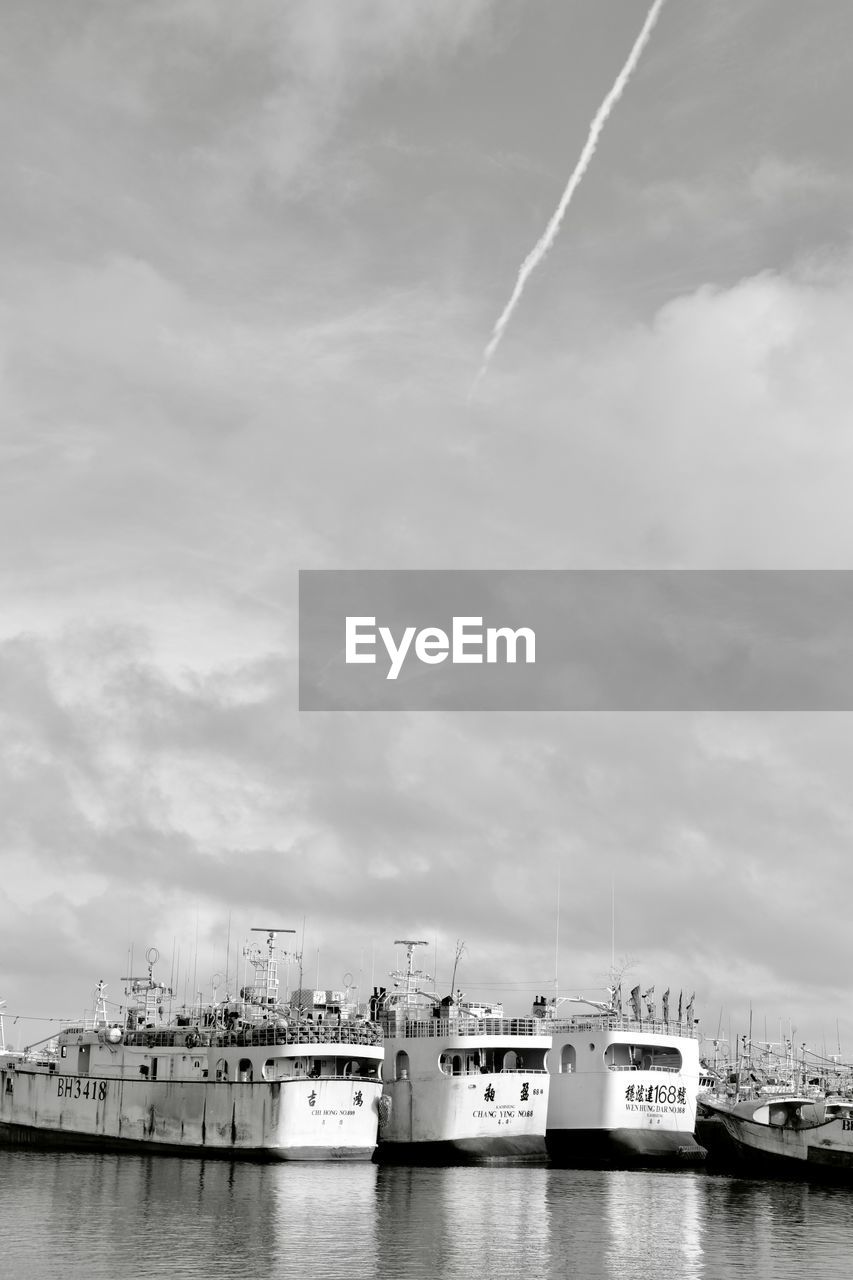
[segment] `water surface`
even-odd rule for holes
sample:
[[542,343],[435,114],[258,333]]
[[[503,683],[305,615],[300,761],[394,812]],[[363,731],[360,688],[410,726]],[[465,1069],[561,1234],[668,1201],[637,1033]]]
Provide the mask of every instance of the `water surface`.
[[738,1276],[754,1280],[849,1280],[853,1250],[853,1189],[715,1176],[702,1171],[577,1171],[519,1164],[442,1168],[380,1167],[370,1164],[233,1164],[172,1158],[0,1150],[0,1253],[3,1274],[22,1280],[107,1280],[169,1277],[173,1280],[215,1280],[219,1277],[367,1280],[372,1277],[465,1280],[473,1276],[610,1280],[710,1280]]

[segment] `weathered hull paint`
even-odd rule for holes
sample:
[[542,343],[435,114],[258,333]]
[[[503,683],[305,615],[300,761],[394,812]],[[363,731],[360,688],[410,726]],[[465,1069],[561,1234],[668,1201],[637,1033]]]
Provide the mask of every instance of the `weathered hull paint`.
[[[376,1146],[380,1081],[304,1080],[228,1082],[90,1078],[80,1083],[91,1086],[91,1098],[73,1097],[79,1079],[37,1068],[20,1067],[8,1075],[13,1089],[0,1091],[0,1138],[17,1143],[147,1151],[177,1154],[273,1160],[370,1159]],[[67,1080],[73,1084],[71,1096],[64,1096]],[[103,1084],[105,1097],[97,1096]]]
[[65,1131],[50,1131],[22,1125],[0,1123],[0,1144],[8,1146],[22,1146],[53,1150],[98,1151],[131,1154],[250,1161],[265,1163],[287,1161],[369,1161],[373,1153],[361,1147],[354,1148],[325,1146],[275,1149],[246,1147],[238,1151],[207,1146],[178,1145],[165,1142],[127,1140]]
[[853,1179],[853,1132],[844,1129],[841,1120],[828,1122],[818,1127],[799,1131],[781,1128],[775,1130],[764,1124],[752,1123],[734,1116],[721,1115],[721,1119],[730,1139],[736,1162],[755,1172],[779,1177],[840,1179],[848,1183]]

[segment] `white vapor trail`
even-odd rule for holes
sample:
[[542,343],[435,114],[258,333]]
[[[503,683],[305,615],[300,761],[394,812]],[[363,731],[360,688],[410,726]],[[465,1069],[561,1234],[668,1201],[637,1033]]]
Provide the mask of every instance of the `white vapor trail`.
[[606,121],[624,91],[650,37],[665,0],[654,0],[641,30],[613,86],[592,121],[586,142],[574,170],[569,179],[558,206],[540,239],[522,263],[512,294],[494,327],[491,339],[485,349],[481,365],[471,389],[471,396],[483,378],[511,317],[520,299],[528,279],[553,245],[568,207],[590,164]]

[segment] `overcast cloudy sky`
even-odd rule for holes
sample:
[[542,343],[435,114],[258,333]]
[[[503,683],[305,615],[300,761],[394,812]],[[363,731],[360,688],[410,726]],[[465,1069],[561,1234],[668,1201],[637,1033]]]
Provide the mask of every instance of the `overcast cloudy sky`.
[[632,983],[692,991],[706,1031],[744,1032],[750,1000],[762,1035],[791,1020],[800,1038],[853,1054],[848,913],[853,891],[853,724],[849,715],[299,714],[296,697],[296,587],[299,568],[852,568],[853,194],[849,147],[853,13],[849,0],[669,0],[548,257],[530,282],[475,398],[467,394],[520,265],[552,215],[593,120],[647,14],[639,0],[90,0],[7,0],[3,41],[0,340],[2,344],[0,994],[19,1015],[77,1015],[100,977],[118,1001],[129,948],[191,957],[201,985],[224,966],[229,919],[235,946],[253,925],[304,926],[306,966],[326,987],[385,978],[398,936],[438,940],[438,979],[447,988],[457,938],[467,943],[458,982],[521,1012],[537,990],[599,992],[615,951]]

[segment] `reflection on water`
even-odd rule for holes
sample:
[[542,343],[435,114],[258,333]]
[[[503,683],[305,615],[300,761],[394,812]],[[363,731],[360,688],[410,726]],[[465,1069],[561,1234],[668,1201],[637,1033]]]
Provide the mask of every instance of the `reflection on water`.
[[375,1274],[379,1277],[438,1277],[463,1280],[481,1272],[490,1276],[540,1275],[542,1259],[550,1253],[545,1191],[549,1171],[544,1167],[508,1165],[426,1168],[382,1166],[378,1171],[376,1198],[377,1237],[379,1249]]
[[803,1276],[841,1278],[850,1275],[849,1255],[853,1246],[850,1224],[851,1188],[817,1186],[798,1182],[780,1183],[724,1178],[704,1179],[703,1210],[707,1238],[713,1239],[716,1270],[709,1265],[707,1275],[753,1276],[786,1278]]
[[[623,1275],[630,1272],[633,1280],[656,1280],[666,1276],[679,1277],[683,1280],[699,1280],[703,1275],[703,1258],[700,1181],[686,1173],[659,1174],[655,1176],[614,1169],[606,1179],[604,1201],[607,1231],[605,1275]],[[639,1194],[637,1176],[645,1177],[644,1190]]]
[[261,1169],[267,1176],[267,1194],[274,1202],[273,1231],[269,1258],[260,1272],[246,1272],[246,1280],[253,1280],[253,1276],[300,1277],[327,1276],[359,1280],[376,1274],[377,1242],[376,1207],[376,1166],[359,1163],[337,1165],[293,1163]]
[[0,1272],[27,1280],[45,1280],[60,1273],[68,1280],[140,1280],[167,1275],[178,1280],[217,1280],[221,1277],[346,1280],[460,1278],[482,1273],[494,1280],[522,1275],[539,1280],[682,1277],[686,1280],[802,1280],[847,1280],[853,1248],[852,1189],[729,1178],[692,1170],[673,1172],[551,1169],[546,1164],[427,1168],[342,1164],[251,1165],[163,1158],[0,1150]]

